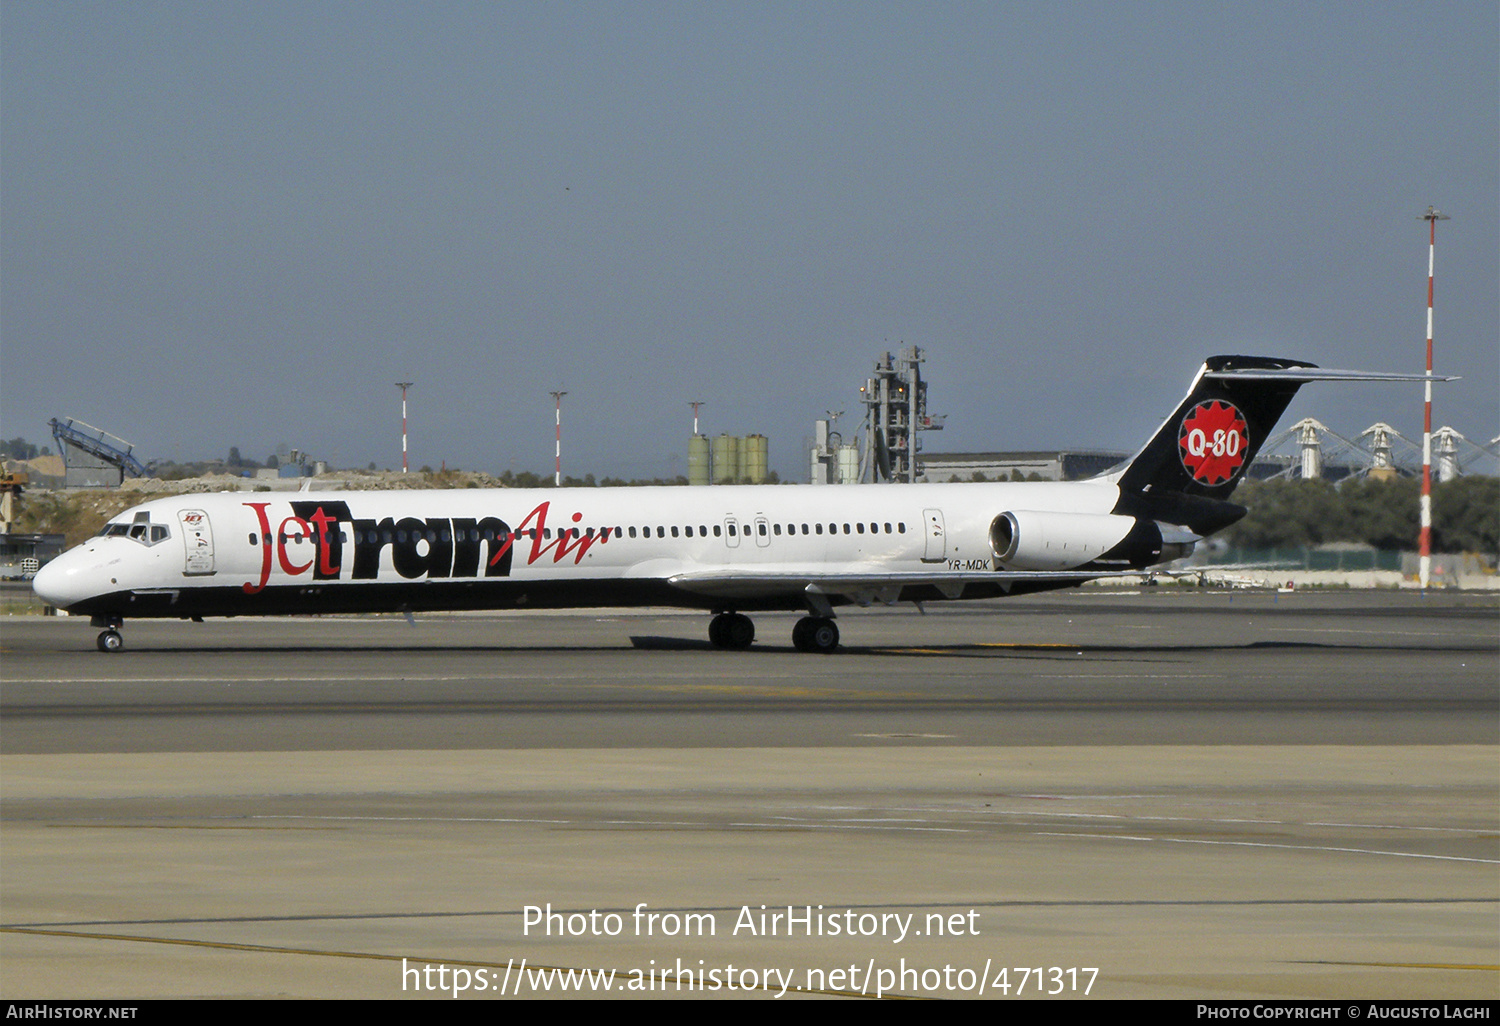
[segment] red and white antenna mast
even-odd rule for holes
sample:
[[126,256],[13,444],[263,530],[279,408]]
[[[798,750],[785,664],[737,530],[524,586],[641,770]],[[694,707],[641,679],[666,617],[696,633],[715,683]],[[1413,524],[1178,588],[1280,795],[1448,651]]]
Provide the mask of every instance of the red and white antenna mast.
[[706,401],[690,401],[689,404],[693,411],[693,436],[699,435],[699,412],[702,406],[707,405]]
[[556,405],[556,436],[555,459],[555,474],[554,483],[557,488],[561,486],[560,456],[561,448],[561,420],[560,416],[561,398],[568,393],[564,391],[555,391],[548,393],[554,397]]
[[396,386],[401,389],[402,397],[402,474],[408,473],[408,446],[407,423],[407,389],[415,383],[409,382],[397,382]]
[[1433,333],[1434,270],[1435,266],[1435,229],[1437,221],[1452,219],[1430,206],[1421,218],[1429,223],[1429,267],[1427,297],[1426,371],[1424,411],[1422,484],[1420,504],[1419,571],[1419,587],[1425,592],[1429,585],[1431,562],[1431,488],[1432,414]]

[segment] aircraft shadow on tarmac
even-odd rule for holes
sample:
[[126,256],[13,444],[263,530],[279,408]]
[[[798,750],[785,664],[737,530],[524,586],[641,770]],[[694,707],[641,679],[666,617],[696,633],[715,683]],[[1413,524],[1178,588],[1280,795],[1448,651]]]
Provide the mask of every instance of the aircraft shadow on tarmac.
[[[1119,644],[996,642],[869,644],[842,644],[834,655],[856,655],[903,658],[935,656],[992,659],[1021,658],[1051,658],[1065,655],[1103,657],[1122,656],[1137,660],[1180,655],[1201,656],[1221,652],[1283,651],[1373,653],[1426,651],[1412,646],[1269,641],[1259,640],[1236,644]],[[630,636],[631,646],[638,650],[671,651],[716,651],[712,644],[704,640],[655,636]],[[1481,645],[1443,646],[1443,652],[1493,653],[1494,648]],[[794,652],[792,645],[757,645],[750,652]]]
[[[1438,648],[1392,644],[1344,644],[1323,642],[1254,640],[1238,644],[1213,643],[1117,644],[1046,642],[873,643],[841,645],[833,655],[899,658],[1044,659],[1080,655],[1099,658],[1121,657],[1135,660],[1176,657],[1204,657],[1217,653],[1290,652],[1358,654],[1440,652],[1456,654],[1494,655],[1496,646],[1477,643],[1446,644]],[[136,646],[122,653],[123,658],[146,655],[265,655],[269,652],[309,655],[413,655],[429,652],[455,656],[492,654],[601,654],[611,652],[710,652],[722,658],[759,654],[784,653],[812,659],[813,655],[799,652],[790,644],[758,643],[746,650],[721,650],[705,639],[632,634],[626,644],[579,645],[506,643],[453,645],[415,644],[362,644],[332,643]]]

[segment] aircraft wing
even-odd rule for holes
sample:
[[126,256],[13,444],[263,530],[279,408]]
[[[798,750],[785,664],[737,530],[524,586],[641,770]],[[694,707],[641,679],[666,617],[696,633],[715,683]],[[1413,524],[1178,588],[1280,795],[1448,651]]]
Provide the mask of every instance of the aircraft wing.
[[903,587],[931,585],[950,598],[958,598],[967,584],[1047,581],[1065,583],[1115,577],[1139,577],[1151,572],[1144,570],[1104,571],[1096,570],[1034,571],[857,571],[831,572],[814,569],[766,571],[714,569],[679,573],[666,578],[671,586],[696,594],[727,599],[760,597],[770,595],[804,593],[810,596],[845,597],[859,603],[871,601],[893,602]]

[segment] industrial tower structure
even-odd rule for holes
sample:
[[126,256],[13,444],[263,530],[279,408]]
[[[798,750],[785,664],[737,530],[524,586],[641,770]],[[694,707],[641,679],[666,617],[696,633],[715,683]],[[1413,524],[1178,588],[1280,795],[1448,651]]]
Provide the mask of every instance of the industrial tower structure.
[[927,384],[921,380],[920,365],[924,360],[920,347],[913,346],[903,351],[897,361],[888,353],[875,365],[874,374],[860,391],[866,408],[866,446],[859,479],[914,483],[920,477],[917,456],[920,448],[917,431],[942,430],[944,417],[931,417],[927,411]]

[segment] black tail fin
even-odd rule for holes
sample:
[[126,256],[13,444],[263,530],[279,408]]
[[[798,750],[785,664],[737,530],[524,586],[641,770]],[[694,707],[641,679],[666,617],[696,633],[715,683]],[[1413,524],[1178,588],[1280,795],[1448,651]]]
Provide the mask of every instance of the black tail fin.
[[1303,361],[1249,356],[1216,356],[1208,359],[1197,375],[1187,397],[1138,454],[1121,470],[1104,475],[1119,485],[1120,497],[1113,512],[1183,526],[1202,536],[1234,523],[1246,510],[1226,500],[1244,475],[1301,384],[1316,381],[1362,381],[1369,382],[1442,381],[1455,379],[1424,374],[1321,369]]
[[1194,381],[1189,394],[1117,478],[1122,493],[1146,494],[1166,492],[1218,500],[1227,499],[1250,465],[1302,383],[1294,369],[1315,369],[1315,365],[1296,360],[1243,356],[1213,356],[1206,361]]

